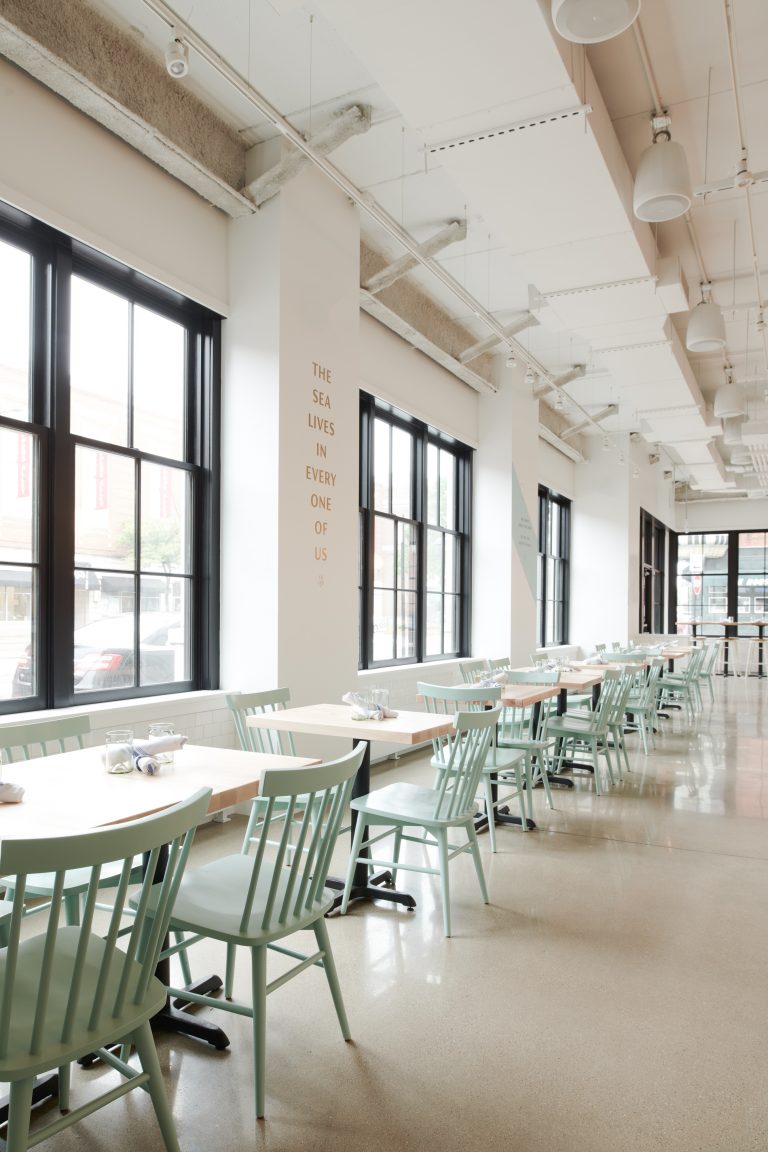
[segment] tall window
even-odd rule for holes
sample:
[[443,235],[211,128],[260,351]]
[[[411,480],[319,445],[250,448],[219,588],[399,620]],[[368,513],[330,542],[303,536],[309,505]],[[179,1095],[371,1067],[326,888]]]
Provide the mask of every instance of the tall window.
[[539,646],[568,644],[568,628],[570,537],[570,501],[545,487],[539,486],[539,542],[537,584],[537,633]]
[[471,449],[370,396],[361,396],[361,570],[360,575],[361,667],[403,664],[467,655],[469,648]]
[[197,305],[19,213],[0,208],[0,712],[211,686],[218,678],[217,614],[218,318]]
[[664,525],[644,510],[640,512],[640,556],[641,560],[640,615],[639,626],[640,632],[660,634],[664,632],[664,596],[667,530]]
[[696,621],[700,634],[722,636],[722,628],[707,628],[707,622],[721,622],[729,615],[735,615],[729,608],[729,533],[705,533],[701,534],[679,534],[677,539],[676,619],[678,626],[685,626],[685,630],[690,631],[689,625]]

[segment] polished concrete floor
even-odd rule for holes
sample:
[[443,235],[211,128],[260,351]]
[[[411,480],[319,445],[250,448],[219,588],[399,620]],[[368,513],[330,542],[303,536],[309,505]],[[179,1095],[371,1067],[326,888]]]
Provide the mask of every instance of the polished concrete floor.
[[[716,702],[688,729],[677,712],[663,722],[655,752],[645,758],[636,737],[629,738],[632,773],[599,799],[588,776],[577,774],[575,789],[555,791],[556,811],[546,809],[541,791],[535,793],[537,832],[499,828],[497,855],[490,855],[487,835],[480,837],[492,904],[482,905],[468,856],[453,863],[453,938],[444,940],[435,880],[411,872],[400,877],[419,902],[415,913],[384,904],[362,904],[328,921],[355,1041],[343,1043],[322,974],[314,969],[269,997],[266,1120],[255,1123],[249,1021],[215,1012],[232,1039],[223,1053],[189,1039],[158,1039],[182,1148],[187,1152],[263,1149],[267,1152],[372,1152],[481,1150],[555,1152],[747,1152],[768,1146],[768,750],[764,722],[768,680],[716,680]],[[53,1148],[162,1148],[147,1097],[138,1092],[53,1140]],[[201,829],[195,850],[199,859],[239,846],[242,820]],[[389,764],[376,779],[429,777],[424,756]],[[76,1072],[73,1082],[78,1095],[112,1072]],[[221,959],[201,945],[193,965],[206,970]],[[240,987],[248,988],[245,956],[237,972]]]

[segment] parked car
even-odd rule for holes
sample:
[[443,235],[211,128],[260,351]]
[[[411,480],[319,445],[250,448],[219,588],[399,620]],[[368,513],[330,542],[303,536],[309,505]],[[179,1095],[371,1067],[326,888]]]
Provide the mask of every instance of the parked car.
[[[133,686],[136,682],[134,651],[134,615],[127,613],[94,621],[74,630],[74,692],[96,691]],[[140,681],[142,685],[168,683],[174,680],[176,651],[171,641],[172,633],[182,625],[179,615],[148,612],[140,616]],[[29,645],[24,655],[19,661],[12,678],[12,697],[17,698],[33,695],[33,663]]]

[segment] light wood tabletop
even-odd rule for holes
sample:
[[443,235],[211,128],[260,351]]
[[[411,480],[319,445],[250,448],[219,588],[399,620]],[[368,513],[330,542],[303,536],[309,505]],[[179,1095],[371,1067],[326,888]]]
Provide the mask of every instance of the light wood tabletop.
[[525,708],[560,694],[560,684],[539,685],[523,683],[519,684],[512,683],[502,685],[501,699],[504,704],[520,708]]
[[137,771],[120,775],[108,773],[102,762],[102,747],[92,747],[3,765],[3,781],[21,784],[25,790],[23,800],[17,804],[0,804],[0,838],[64,834],[139,818],[172,806],[202,787],[213,788],[209,811],[215,812],[257,797],[262,773],[267,768],[305,767],[318,762],[316,758],[279,756],[232,749],[187,745],[174,752],[174,765],[151,776]]
[[350,704],[323,704],[289,707],[265,714],[247,716],[247,726],[316,735],[327,735],[367,741],[380,741],[414,746],[453,730],[452,717],[440,716],[424,712],[398,710],[398,716],[382,720],[352,720]]

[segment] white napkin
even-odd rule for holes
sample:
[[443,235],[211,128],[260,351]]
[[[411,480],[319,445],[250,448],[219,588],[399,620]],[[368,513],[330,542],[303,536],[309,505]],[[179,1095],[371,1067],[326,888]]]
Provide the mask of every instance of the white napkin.
[[397,718],[398,712],[379,705],[369,703],[360,693],[348,692],[342,696],[342,702],[350,704],[352,709],[352,719],[359,720],[383,720],[389,718]]
[[144,739],[134,739],[133,744],[134,754],[138,753],[139,757],[153,757],[159,754],[181,749],[188,740],[187,736],[175,733],[171,733],[166,735]]
[[508,682],[508,677],[506,673],[502,672],[494,675],[490,674],[475,682],[478,687],[494,687],[503,685]]
[[21,801],[25,791],[23,787],[17,784],[9,783],[0,783],[0,803],[17,803]]

